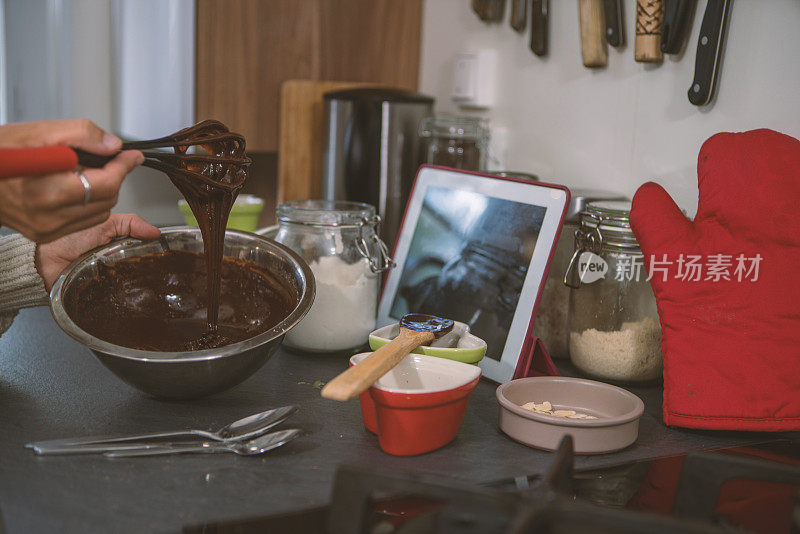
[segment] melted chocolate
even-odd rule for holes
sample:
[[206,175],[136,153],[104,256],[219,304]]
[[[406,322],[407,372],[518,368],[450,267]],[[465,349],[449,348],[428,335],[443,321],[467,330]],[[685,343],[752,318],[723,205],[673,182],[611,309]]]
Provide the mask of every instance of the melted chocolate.
[[425,314],[405,314],[400,321],[400,326],[416,331],[434,333],[435,338],[439,338],[454,328],[454,320],[447,319]]
[[287,317],[296,306],[297,296],[274,276],[254,263],[232,258],[224,258],[220,263],[221,278],[217,285],[221,288],[217,329],[210,333],[207,328],[206,265],[202,254],[182,251],[172,251],[163,253],[125,259],[111,265],[98,264],[98,274],[72,288],[65,296],[64,302],[68,313],[79,327],[95,337],[121,346],[152,351],[184,351],[218,347],[248,339],[271,328]]
[[[207,326],[209,337],[213,338],[218,326],[218,314],[220,299],[220,271],[222,263],[225,230],[231,208],[246,179],[250,160],[245,154],[245,137],[230,132],[228,128],[218,121],[204,121],[196,125],[185,129],[163,139],[166,145],[172,145],[176,154],[183,155],[174,169],[165,170],[173,183],[182,193],[196,218],[203,238],[206,264],[208,301]],[[189,147],[199,147],[207,154],[187,154]],[[197,348],[207,348],[203,345]]]

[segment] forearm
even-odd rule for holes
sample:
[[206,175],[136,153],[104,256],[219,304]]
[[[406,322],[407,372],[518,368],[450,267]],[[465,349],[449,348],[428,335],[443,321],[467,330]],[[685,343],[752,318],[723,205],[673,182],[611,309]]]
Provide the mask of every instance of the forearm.
[[18,234],[0,238],[0,315],[9,317],[0,317],[0,325],[9,321],[17,311],[22,308],[48,304],[48,296],[42,279],[36,269],[35,262],[36,245]]

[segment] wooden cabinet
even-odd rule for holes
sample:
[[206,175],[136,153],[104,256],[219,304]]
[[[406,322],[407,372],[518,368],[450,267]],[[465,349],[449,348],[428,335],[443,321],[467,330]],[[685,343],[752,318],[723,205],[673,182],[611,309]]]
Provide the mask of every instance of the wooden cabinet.
[[418,80],[422,0],[197,0],[196,103],[196,120],[214,117],[246,136],[251,151],[275,152],[278,147],[279,100],[281,84],[288,79],[328,80],[375,83],[416,90]]

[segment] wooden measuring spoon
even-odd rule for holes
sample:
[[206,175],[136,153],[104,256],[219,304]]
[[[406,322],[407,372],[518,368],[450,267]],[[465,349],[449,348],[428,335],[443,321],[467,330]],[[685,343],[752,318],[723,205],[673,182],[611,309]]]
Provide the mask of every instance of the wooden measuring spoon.
[[455,323],[451,320],[423,314],[407,314],[400,321],[400,334],[391,341],[357,364],[340,374],[323,387],[321,393],[323,397],[335,400],[346,401],[356,397],[366,390],[375,382],[395,366],[408,354],[419,346],[428,343],[450,331]]

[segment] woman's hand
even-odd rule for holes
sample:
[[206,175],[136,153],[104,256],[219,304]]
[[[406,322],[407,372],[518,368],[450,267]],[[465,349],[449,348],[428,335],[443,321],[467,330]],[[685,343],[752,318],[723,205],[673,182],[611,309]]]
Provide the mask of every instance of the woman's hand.
[[135,214],[113,214],[103,223],[62,237],[49,243],[38,245],[36,252],[36,267],[43,280],[48,292],[63,269],[84,253],[94,248],[107,243],[116,238],[128,236],[141,239],[157,239],[160,235],[160,230],[151,225]]
[[[84,205],[85,191],[79,176],[73,171],[33,177],[23,177],[0,180],[0,223],[16,230],[35,242],[47,242],[70,233],[102,223],[108,219],[111,208],[116,204],[118,192],[124,177],[145,159],[140,151],[126,151],[121,153],[101,169],[87,169],[82,170],[91,187],[91,199]],[[65,145],[101,155],[111,155],[120,150],[122,144],[120,139],[104,131],[87,119],[74,120],[48,121],[12,124],[0,126],[0,146],[21,147],[31,147],[51,145]]]

